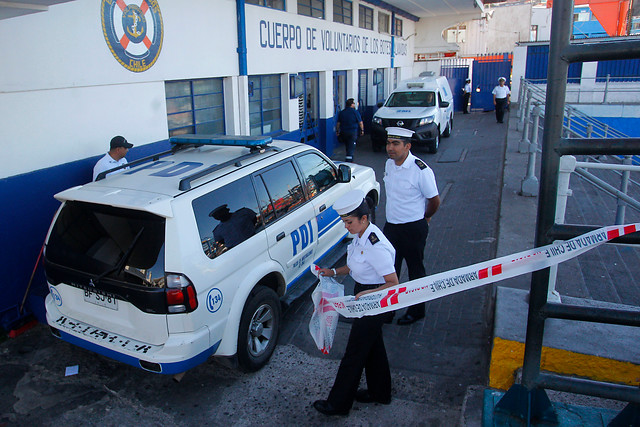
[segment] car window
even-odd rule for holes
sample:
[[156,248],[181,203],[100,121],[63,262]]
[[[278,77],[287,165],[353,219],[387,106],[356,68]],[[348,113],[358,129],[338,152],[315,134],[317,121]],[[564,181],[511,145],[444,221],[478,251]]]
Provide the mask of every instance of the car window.
[[206,255],[212,259],[228,251],[251,237],[264,227],[251,178],[247,176],[225,186],[215,190],[194,200],[192,204],[203,249]]
[[426,107],[435,106],[435,95],[433,91],[414,91],[412,92],[396,92],[391,95],[386,105],[388,107]]
[[258,203],[261,208],[261,212],[264,224],[266,226],[271,222],[276,219],[275,210],[272,203],[263,180],[261,176],[257,176],[255,181],[256,187],[256,193],[258,197]]
[[297,157],[297,160],[303,175],[308,194],[313,197],[323,192],[332,186],[337,182],[337,175],[333,166],[322,157],[316,153],[307,153]]
[[265,184],[269,198],[275,212],[276,218],[280,218],[300,205],[305,202],[305,197],[300,180],[291,161],[287,161],[278,165],[277,166],[259,174],[258,176]]

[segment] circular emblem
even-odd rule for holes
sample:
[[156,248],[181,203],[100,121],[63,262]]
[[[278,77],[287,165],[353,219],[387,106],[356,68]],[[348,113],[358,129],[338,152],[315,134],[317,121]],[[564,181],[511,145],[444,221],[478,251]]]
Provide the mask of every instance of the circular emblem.
[[400,121],[397,122],[397,126],[399,127],[403,127],[404,126],[404,122],[400,120]]
[[207,309],[212,313],[214,313],[219,310],[222,305],[223,301],[223,296],[220,290],[215,287],[208,292],[206,300]]
[[60,294],[56,288],[52,286],[50,286],[49,289],[50,289],[50,293],[54,301],[54,302],[57,306],[61,306],[62,304],[62,299]]
[[163,37],[163,26],[162,17],[157,0],[143,0],[139,3],[127,4],[126,0],[101,0],[101,13],[103,32],[109,49],[118,62],[127,69],[134,72],[143,72],[150,68],[158,58],[162,47]]

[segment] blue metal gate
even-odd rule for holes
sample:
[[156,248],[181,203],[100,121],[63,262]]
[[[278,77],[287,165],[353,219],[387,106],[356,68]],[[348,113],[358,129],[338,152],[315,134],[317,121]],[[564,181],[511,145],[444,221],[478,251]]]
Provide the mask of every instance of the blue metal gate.
[[440,75],[446,76],[452,91],[454,99],[454,111],[462,111],[464,102],[463,97],[463,90],[466,78],[469,78],[469,69],[468,60],[456,58],[454,59],[446,59],[441,62],[441,66]]
[[477,110],[490,111],[494,110],[492,91],[498,83],[498,77],[504,77],[507,81],[507,86],[511,87],[511,56],[506,53],[502,54],[490,54],[475,59],[473,63],[472,91],[471,102],[471,110]]

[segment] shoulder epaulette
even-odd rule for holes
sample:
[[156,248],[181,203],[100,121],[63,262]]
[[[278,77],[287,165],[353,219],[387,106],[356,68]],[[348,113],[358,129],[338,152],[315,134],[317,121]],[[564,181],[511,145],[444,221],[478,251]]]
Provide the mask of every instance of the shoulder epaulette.
[[415,159],[415,162],[418,167],[422,170],[426,168],[427,166],[423,161],[419,159]]
[[373,232],[369,234],[368,239],[371,243],[373,245],[374,245],[380,241],[376,234]]

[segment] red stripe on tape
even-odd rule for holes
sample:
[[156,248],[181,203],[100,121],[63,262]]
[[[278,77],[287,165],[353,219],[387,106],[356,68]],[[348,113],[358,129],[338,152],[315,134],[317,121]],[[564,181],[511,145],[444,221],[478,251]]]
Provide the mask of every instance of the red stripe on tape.
[[488,277],[488,268],[484,268],[484,269],[479,270],[479,279],[483,279]]
[[389,305],[388,302],[389,297],[391,297],[394,293],[396,291],[392,290],[389,290],[386,296],[383,297],[380,302],[381,307],[386,307]]
[[500,264],[493,266],[492,267],[491,275],[494,276],[502,273],[502,265]]
[[624,228],[624,234],[629,234],[633,233],[637,231],[635,225],[630,225],[625,227]]
[[620,236],[619,230],[617,229],[606,232],[608,233],[607,234],[607,238],[610,240],[616,238]]
[[403,287],[398,289],[398,292],[391,297],[391,305],[397,304],[398,302],[399,294],[403,293],[406,291],[406,287]]

